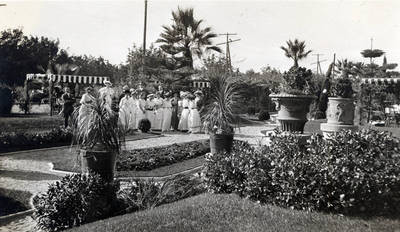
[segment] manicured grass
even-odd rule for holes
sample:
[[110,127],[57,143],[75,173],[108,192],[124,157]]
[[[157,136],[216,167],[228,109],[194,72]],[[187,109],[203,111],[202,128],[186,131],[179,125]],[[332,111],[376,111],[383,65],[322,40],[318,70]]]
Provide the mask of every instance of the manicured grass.
[[36,115],[17,115],[19,116],[0,117],[0,132],[34,132],[49,131],[54,128],[64,125],[64,119],[60,116]]
[[26,210],[30,208],[29,202],[32,195],[31,193],[23,191],[13,190],[6,189],[0,188],[0,216],[4,216],[6,215],[15,213]]
[[400,220],[396,219],[375,218],[368,220],[321,213],[292,210],[268,205],[261,205],[246,199],[241,199],[237,196],[231,195],[202,194],[197,196],[152,209],[103,220],[72,229],[69,231],[81,232],[98,231],[116,232],[135,231],[172,231],[176,232],[203,231],[214,231],[227,232],[236,231],[240,232],[255,231],[280,231],[284,232],[291,231],[352,231],[356,232],[375,231],[395,231],[400,228]]

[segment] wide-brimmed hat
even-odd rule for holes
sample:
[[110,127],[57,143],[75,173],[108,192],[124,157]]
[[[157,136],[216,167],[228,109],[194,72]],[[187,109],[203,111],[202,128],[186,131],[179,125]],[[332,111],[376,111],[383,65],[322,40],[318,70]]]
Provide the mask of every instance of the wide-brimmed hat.
[[123,89],[123,91],[129,90],[129,89],[128,85],[124,85],[122,89]]
[[147,97],[149,98],[154,97],[154,94],[148,94]]
[[103,83],[105,84],[103,85],[107,85],[112,86],[112,84],[109,80],[105,80]]
[[202,95],[203,94],[202,91],[198,90],[194,92],[194,95]]

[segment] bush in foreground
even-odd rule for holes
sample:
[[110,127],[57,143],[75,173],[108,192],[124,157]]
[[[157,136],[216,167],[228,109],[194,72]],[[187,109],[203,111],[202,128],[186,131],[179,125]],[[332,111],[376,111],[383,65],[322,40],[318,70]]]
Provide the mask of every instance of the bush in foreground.
[[12,106],[14,102],[12,94],[12,89],[5,85],[0,85],[0,114],[10,114]]
[[57,231],[62,230],[109,217],[115,214],[118,210],[118,202],[116,194],[119,188],[118,184],[110,184],[103,181],[99,176],[95,175],[86,176],[84,175],[77,174],[73,175],[67,175],[60,180],[53,184],[50,184],[46,194],[41,194],[35,197],[33,202],[35,207],[34,217],[37,223],[38,228],[49,231]]
[[144,118],[146,119],[141,119],[138,124],[138,128],[141,132],[146,133],[151,129],[151,123],[148,119]]
[[207,185],[212,192],[225,193],[235,192],[242,196],[264,203],[269,203],[291,208],[307,210],[317,210],[350,214],[356,213],[369,214],[400,214],[400,167],[399,142],[388,133],[368,130],[354,132],[348,131],[340,132],[328,139],[323,139],[315,134],[304,146],[296,136],[279,134],[273,138],[270,146],[255,152],[236,148],[231,154],[217,154],[207,159],[205,176]]

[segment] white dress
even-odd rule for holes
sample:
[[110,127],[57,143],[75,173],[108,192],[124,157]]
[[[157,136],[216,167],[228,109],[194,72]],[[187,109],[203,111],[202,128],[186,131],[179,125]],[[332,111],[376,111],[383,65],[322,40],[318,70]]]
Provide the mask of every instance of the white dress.
[[80,106],[78,114],[78,127],[84,126],[88,125],[90,117],[87,116],[90,114],[90,107],[87,105],[91,102],[95,100],[95,98],[89,94],[88,93],[84,93],[86,94],[83,94],[81,99],[80,102],[81,105]]
[[114,95],[114,90],[112,88],[108,87],[104,87],[100,89],[99,90],[99,94],[101,99],[103,99],[105,103],[105,106],[111,113],[112,99]]
[[163,105],[163,113],[162,130],[163,132],[168,131],[171,129],[171,125],[172,111],[172,107],[171,100],[169,99],[165,99]]
[[147,108],[146,113],[146,118],[150,121],[151,125],[151,129],[153,129],[154,125],[154,121],[155,115],[154,106],[155,106],[153,101],[147,100],[146,103]]
[[190,111],[188,119],[189,129],[189,131],[193,133],[197,133],[200,132],[201,128],[201,121],[199,112],[197,108],[197,101],[195,100],[189,102],[189,109]]
[[155,106],[154,111],[154,124],[152,127],[152,129],[156,130],[160,130],[162,129],[163,113],[163,99],[161,98],[154,98],[153,101]]
[[146,100],[142,99],[138,99],[140,100],[137,100],[136,104],[137,108],[136,117],[136,127],[137,129],[140,121],[140,120],[146,118],[146,112],[145,108],[146,104]]
[[178,129],[182,131],[185,131],[189,129],[188,120],[189,112],[189,101],[188,99],[184,99],[181,101],[182,109],[180,120],[178,125]]
[[139,110],[137,105],[138,99],[131,97],[129,99],[129,105],[128,103],[130,110],[130,116],[129,125],[129,129],[137,129],[137,119],[136,121],[137,114]]
[[129,104],[130,102],[130,98],[129,96],[125,96],[120,100],[119,107],[119,121],[123,128],[127,131],[129,128],[130,121],[131,115],[131,108]]

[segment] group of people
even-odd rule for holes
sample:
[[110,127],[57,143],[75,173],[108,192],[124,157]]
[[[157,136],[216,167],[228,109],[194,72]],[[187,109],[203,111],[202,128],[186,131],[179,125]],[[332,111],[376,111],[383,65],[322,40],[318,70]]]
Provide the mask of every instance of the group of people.
[[119,119],[121,124],[128,130],[133,130],[138,129],[140,120],[147,118],[150,121],[152,130],[159,130],[163,132],[170,131],[185,131],[193,133],[199,133],[201,130],[201,121],[199,111],[201,107],[199,103],[202,97],[202,91],[197,91],[192,94],[188,92],[173,93],[171,92],[158,91],[154,93],[148,94],[144,91],[138,91],[134,89],[129,89],[129,86],[124,86],[123,90],[124,94],[119,103]]
[[[200,117],[200,112],[202,108],[202,101],[203,95],[201,91],[195,91],[193,94],[189,92],[179,92],[163,91],[161,87],[157,92],[149,94],[139,86],[136,90],[124,85],[122,97],[120,95],[118,118],[120,124],[127,130],[138,130],[140,120],[147,118],[151,124],[151,130],[158,130],[163,132],[172,131],[180,131],[192,133],[200,133],[202,124]],[[95,95],[92,87],[87,87],[85,92],[80,99],[80,105],[78,117],[80,123],[86,123],[87,117],[85,117],[90,109],[88,105],[95,100]],[[104,81],[105,86],[98,91],[99,98],[103,99],[104,105],[111,111],[112,102],[115,97],[115,92],[110,81]],[[62,112],[65,118],[65,126],[68,127],[68,119],[72,113],[74,101],[67,87],[62,97],[64,103],[64,107]]]

